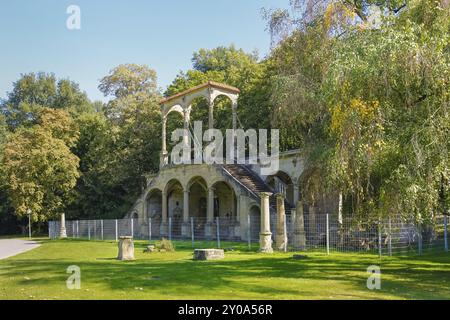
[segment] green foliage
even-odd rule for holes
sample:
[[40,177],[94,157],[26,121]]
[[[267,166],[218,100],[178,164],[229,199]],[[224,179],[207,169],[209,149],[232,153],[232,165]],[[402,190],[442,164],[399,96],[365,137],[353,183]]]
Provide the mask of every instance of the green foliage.
[[116,98],[121,98],[142,93],[153,95],[157,94],[156,76],[156,72],[145,65],[129,64],[124,64],[117,67],[110,71],[109,75],[100,80],[99,90],[104,93],[105,96],[112,96]]
[[37,117],[37,112],[43,107],[58,109],[63,109],[74,115],[84,112],[89,112],[91,109],[91,104],[85,93],[81,92],[77,84],[65,79],[57,80],[53,74],[39,73],[31,73],[20,76],[22,77],[13,84],[13,90],[8,94],[8,98],[1,104],[0,108],[5,116],[8,124],[11,129],[15,129],[21,126],[28,126],[33,125]]
[[168,252],[172,252],[175,251],[175,246],[172,241],[164,238],[162,238],[162,240],[157,242],[155,246],[158,250],[164,250]]
[[82,216],[95,217],[122,217],[129,209],[132,204],[146,185],[145,174],[157,172],[159,165],[159,155],[161,143],[161,112],[158,103],[160,97],[156,91],[156,73],[146,66],[128,64],[119,66],[111,71],[109,75],[100,80],[99,89],[107,96],[112,94],[112,99],[104,106],[105,114],[87,115],[79,118],[81,138],[75,153],[80,155],[82,175],[77,187],[79,199],[72,207],[74,212],[82,208]]
[[[9,197],[17,215],[24,216],[29,208],[32,212],[33,221],[44,221],[62,212],[79,175],[78,171],[79,159],[71,152],[67,142],[74,143],[77,135],[73,130],[73,122],[65,111],[44,109],[38,119],[41,124],[37,124],[29,128],[20,128],[14,134],[10,135],[4,149],[4,155],[2,163],[2,169]],[[46,122],[50,117],[58,126],[49,126]],[[67,137],[72,137],[66,141]]]
[[[401,214],[410,219],[425,222],[431,221],[434,215],[443,212],[448,196],[450,158],[449,147],[449,85],[450,81],[449,40],[449,11],[446,2],[407,1],[400,11],[392,9],[398,5],[390,2],[376,4],[390,7],[377,28],[369,27],[364,17],[371,2],[354,2],[355,6],[349,8],[362,19],[349,21],[330,8],[337,3],[330,2],[315,14],[314,25],[307,19],[295,26],[296,30],[274,50],[272,58],[278,76],[273,88],[273,101],[280,111],[278,118],[288,125],[282,133],[283,142],[292,148],[294,142],[305,150],[307,169],[303,178],[305,193],[312,199],[320,188],[312,188],[318,182],[328,182],[329,189],[340,190],[351,203],[351,212],[363,215],[382,215]],[[339,23],[340,34],[328,32]],[[351,2],[337,1],[346,6]]]

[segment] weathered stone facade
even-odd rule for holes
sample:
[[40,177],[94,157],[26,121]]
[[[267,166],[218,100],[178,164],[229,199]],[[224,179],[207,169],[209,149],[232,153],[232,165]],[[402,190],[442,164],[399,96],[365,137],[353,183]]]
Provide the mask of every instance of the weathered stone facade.
[[[215,234],[214,218],[219,217],[227,222],[226,227],[228,236],[237,240],[246,240],[250,237],[248,223],[252,223],[252,234],[260,236],[261,251],[272,252],[272,233],[270,229],[270,216],[276,217],[277,205],[274,194],[279,194],[278,208],[283,210],[283,217],[290,216],[301,199],[300,180],[304,169],[304,165],[300,151],[296,150],[281,153],[279,157],[279,168],[262,176],[260,165],[225,164],[221,165],[196,164],[186,165],[170,165],[166,142],[166,126],[167,118],[171,112],[178,112],[183,116],[185,129],[189,129],[192,100],[201,97],[209,102],[209,129],[213,126],[214,100],[220,96],[228,97],[231,101],[233,120],[233,129],[236,129],[236,118],[237,102],[239,89],[215,83],[207,83],[162,101],[163,125],[163,135],[160,169],[159,173],[148,178],[147,188],[134,205],[127,216],[137,216],[141,221],[144,234],[149,226],[145,223],[152,218],[152,233],[155,237],[168,235],[168,222],[171,218],[172,233],[179,232],[175,236],[187,238],[191,236],[191,217],[201,222],[196,224],[194,232],[201,232],[207,239]],[[304,230],[302,234],[303,219],[299,217],[295,224],[298,237],[296,245],[303,247]],[[286,235],[280,234],[276,243],[278,249],[285,245]],[[276,233],[282,232],[280,224]],[[312,213],[316,213],[317,209],[311,209]],[[314,223],[312,218],[309,223]],[[271,194],[270,198],[266,195]]]

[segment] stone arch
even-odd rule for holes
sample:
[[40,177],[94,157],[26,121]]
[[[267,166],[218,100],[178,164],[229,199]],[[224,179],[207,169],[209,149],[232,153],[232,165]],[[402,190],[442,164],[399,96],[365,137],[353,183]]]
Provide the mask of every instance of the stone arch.
[[[219,92],[214,95],[212,100],[211,107],[213,110],[215,122],[215,127],[219,129],[228,129],[235,128],[236,124],[236,119],[237,96],[221,92]],[[223,108],[219,108],[222,104]]]
[[187,182],[186,185],[186,190],[189,190],[193,184],[198,183],[206,192],[208,188],[207,178],[206,180],[204,177],[198,175],[194,175],[196,176],[189,177]]
[[172,235],[176,237],[181,235],[181,227],[183,215],[183,193],[184,187],[180,180],[173,178],[167,182],[166,186],[164,191],[167,199],[167,216],[171,219],[172,227]]
[[237,200],[236,193],[233,187],[227,182],[223,180],[216,180],[211,186],[214,190],[215,199],[214,202],[214,216],[216,217],[225,218],[225,220],[233,221],[237,221]]
[[153,218],[157,216],[157,215],[161,216],[162,212],[162,192],[163,191],[158,188],[151,188],[145,197],[146,205],[146,216],[149,218]]
[[191,97],[187,100],[187,104],[186,111],[188,115],[189,127],[193,128],[195,121],[201,121],[203,130],[207,129],[209,125],[210,103],[210,98],[205,95],[197,95]]
[[171,106],[167,108],[166,107],[163,113],[163,117],[167,118],[170,113],[175,112],[176,112],[182,115],[184,114],[184,107],[180,104],[175,104]]
[[237,96],[233,94],[229,94],[221,92],[222,93],[217,93],[212,99],[212,100],[214,103],[216,99],[220,97],[225,97],[229,99],[231,103],[236,102],[237,98]]
[[151,227],[152,235],[159,236],[160,234],[160,226],[162,222],[162,190],[159,188],[153,188],[148,191],[145,197],[145,206],[146,210],[145,215],[146,213],[147,218],[151,219]]
[[200,224],[206,223],[207,209],[208,185],[206,179],[200,176],[192,176],[189,180],[186,185],[185,190],[189,192],[189,216],[195,218],[198,222]]
[[259,235],[261,227],[261,211],[260,206],[256,204],[251,204],[253,205],[250,205],[248,213],[250,218],[250,236],[252,240],[259,240]]
[[294,193],[298,192],[298,188],[289,174],[283,171],[279,170],[274,174],[267,176],[266,183],[277,193],[284,193],[285,197],[289,204],[293,207],[295,206],[295,202],[298,197],[299,196]]
[[171,135],[174,130],[179,129],[184,129],[184,125],[185,117],[183,111],[179,112],[175,112],[172,110],[167,114],[163,120],[165,123],[165,130],[167,130],[166,135],[167,133],[167,137],[165,138],[166,150],[169,154],[172,149],[179,141],[175,142],[176,143],[172,142]]
[[205,100],[209,106],[210,102],[210,97],[206,94],[200,92],[196,94],[194,94],[185,100],[185,104],[189,107],[186,108],[190,111],[192,110],[192,105],[194,101],[196,101]]

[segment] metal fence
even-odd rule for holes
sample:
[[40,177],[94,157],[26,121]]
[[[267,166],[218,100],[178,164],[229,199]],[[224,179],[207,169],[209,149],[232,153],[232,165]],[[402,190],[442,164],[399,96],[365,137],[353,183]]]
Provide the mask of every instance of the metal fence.
[[[301,233],[304,238],[299,245],[296,235],[299,231],[299,227],[296,223],[295,216],[287,215],[283,227],[278,225],[276,215],[271,215],[270,221],[275,250],[277,231],[282,230],[287,236],[287,241],[282,250],[286,251],[321,250],[328,252],[370,252],[382,255],[390,255],[411,252],[421,254],[425,251],[434,249],[448,252],[448,217],[444,216],[436,218],[432,224],[421,226],[399,219],[387,219],[375,222],[365,222],[347,218],[340,223],[335,215],[323,214],[311,215],[305,214],[301,226]],[[166,238],[172,240],[185,240],[192,241],[193,246],[196,241],[213,240],[219,248],[222,241],[240,241],[248,243],[249,249],[256,249],[259,243],[260,217],[249,215],[245,223],[222,217],[217,217],[209,223],[206,218],[192,217],[186,222],[179,218],[169,218],[166,224],[157,219],[75,220],[66,222],[66,232],[68,237],[92,240],[117,240],[121,236],[133,236],[134,239],[151,241]],[[54,239],[59,238],[60,226],[60,221],[49,221],[49,238]]]

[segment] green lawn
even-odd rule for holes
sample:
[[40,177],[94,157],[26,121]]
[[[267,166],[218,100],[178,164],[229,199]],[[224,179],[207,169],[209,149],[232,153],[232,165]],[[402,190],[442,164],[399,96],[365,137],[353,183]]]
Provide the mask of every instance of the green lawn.
[[[145,242],[136,242],[136,262],[122,262],[115,260],[118,245],[114,242],[64,240],[54,241],[42,240],[42,246],[31,251],[0,261],[0,299],[450,299],[450,254],[442,253],[422,256],[396,257],[379,259],[377,255],[333,253],[329,256],[319,252],[309,252],[306,260],[294,260],[291,253],[261,254],[247,250],[245,244],[234,244],[235,251],[226,253],[225,260],[200,262],[193,261],[191,243],[177,243],[177,252],[143,254]],[[370,291],[366,287],[368,265],[380,265],[382,274],[381,290]],[[66,270],[69,265],[78,265],[81,269],[81,290],[67,290],[65,282],[68,276]],[[223,247],[232,245],[225,243]]]

